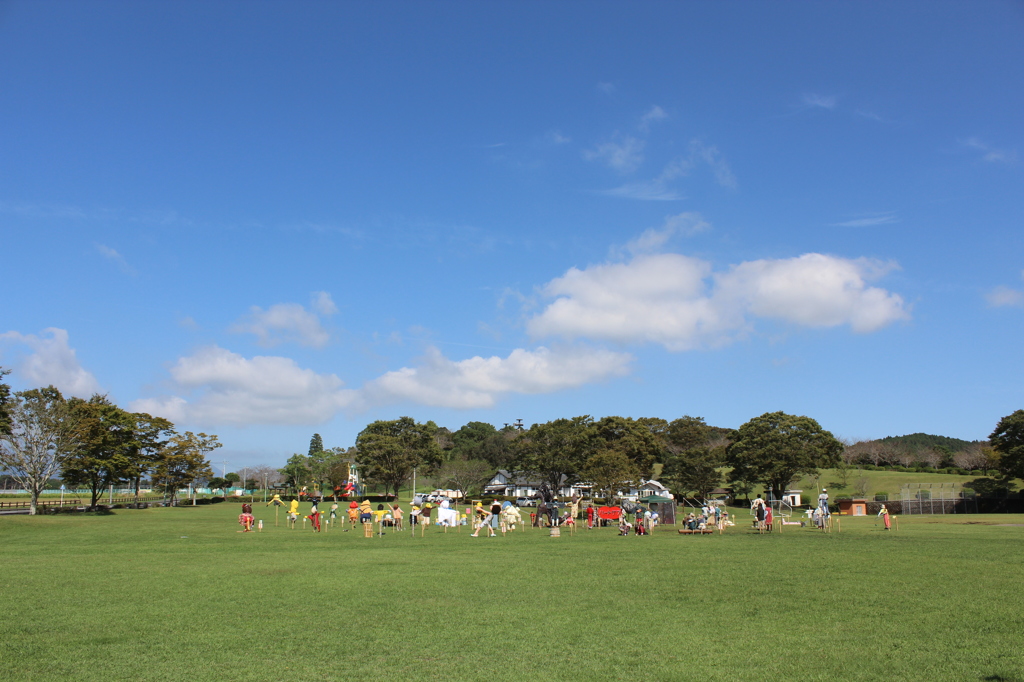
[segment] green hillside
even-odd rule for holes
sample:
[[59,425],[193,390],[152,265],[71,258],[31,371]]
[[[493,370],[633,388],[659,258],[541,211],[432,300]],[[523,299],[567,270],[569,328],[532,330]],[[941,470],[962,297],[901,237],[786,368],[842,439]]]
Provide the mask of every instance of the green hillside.
[[890,436],[880,439],[879,442],[904,446],[912,452],[927,449],[944,449],[953,453],[965,451],[971,447],[984,443],[986,441],[969,441],[943,436],[919,433],[900,436]]

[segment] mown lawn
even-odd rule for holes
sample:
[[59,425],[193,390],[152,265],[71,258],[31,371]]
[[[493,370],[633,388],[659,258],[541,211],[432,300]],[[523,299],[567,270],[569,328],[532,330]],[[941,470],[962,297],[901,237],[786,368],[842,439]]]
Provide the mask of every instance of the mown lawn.
[[263,533],[237,534],[237,504],[191,508],[120,510],[108,515],[0,516],[4,616],[0,623],[0,678],[18,680],[488,680],[838,680],[1024,680],[1022,599],[1024,526],[1024,516],[901,517],[899,533],[882,531],[872,518],[843,518],[842,532],[828,535],[805,528],[762,537],[738,526],[722,536],[683,537],[666,528],[647,538],[620,537],[610,528],[552,538],[537,528],[494,539],[429,529],[425,538],[395,533],[367,540],[360,532],[328,531],[319,535],[274,526],[272,511],[255,506],[266,527]]

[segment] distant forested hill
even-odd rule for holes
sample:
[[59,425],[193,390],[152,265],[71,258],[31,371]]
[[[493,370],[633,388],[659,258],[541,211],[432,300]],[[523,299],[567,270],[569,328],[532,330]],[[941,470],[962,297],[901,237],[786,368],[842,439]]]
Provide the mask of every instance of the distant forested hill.
[[927,449],[942,448],[953,453],[966,451],[973,446],[983,443],[983,441],[968,441],[942,436],[919,433],[900,436],[891,436],[879,439],[879,442],[903,446],[912,452]]

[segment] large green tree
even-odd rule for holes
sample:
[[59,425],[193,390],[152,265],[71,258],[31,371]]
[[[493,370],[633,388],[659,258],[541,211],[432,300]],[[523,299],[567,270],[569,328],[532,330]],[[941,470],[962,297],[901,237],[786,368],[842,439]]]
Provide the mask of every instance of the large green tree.
[[639,477],[649,478],[654,464],[662,460],[664,452],[663,443],[659,438],[656,430],[652,430],[650,422],[615,416],[607,416],[594,423],[593,427],[598,440],[598,450],[611,450],[622,453],[632,462]]
[[310,479],[311,475],[307,456],[295,452],[287,461],[285,466],[278,471],[284,478],[285,485],[289,488],[293,488],[297,494],[301,487],[307,485]]
[[616,496],[617,492],[632,482],[636,482],[639,477],[639,469],[636,463],[622,450],[614,449],[603,449],[588,458],[582,470],[582,477],[591,482],[595,491],[603,491],[609,500]]
[[522,433],[517,440],[517,449],[513,468],[516,472],[541,478],[556,495],[561,485],[570,485],[580,480],[582,470],[587,461],[599,449],[600,440],[594,428],[594,421],[588,414],[570,419],[559,419],[542,424],[534,424],[529,430]]
[[169,494],[169,500],[172,505],[175,503],[177,491],[193,484],[199,479],[209,477],[213,474],[206,454],[221,446],[217,436],[200,433],[196,434],[187,431],[183,434],[176,434],[171,438],[162,452],[153,475],[154,483]]
[[799,474],[815,475],[819,468],[833,466],[838,462],[844,445],[810,417],[789,415],[782,412],[773,412],[751,419],[731,435],[732,442],[727,449],[727,464],[733,467],[729,480],[760,482],[780,499],[792,480]]
[[665,438],[670,448],[678,453],[707,446],[712,433],[702,417],[693,417],[685,415],[673,421],[667,426]]
[[152,416],[146,413],[134,413],[134,436],[129,445],[129,466],[126,473],[132,484],[136,501],[139,497],[142,478],[152,472],[169,440],[174,434],[174,424],[165,418]]
[[0,367],[0,435],[11,433],[11,425],[10,408],[12,399],[10,386],[2,380],[6,375],[10,374],[10,370],[6,370]]
[[90,489],[91,496],[90,507],[96,507],[105,488],[129,480],[134,470],[132,457],[139,452],[134,446],[136,420],[134,415],[114,405],[105,395],[95,394],[88,401],[77,398],[70,399],[69,405],[77,417],[79,432],[79,445],[74,454],[65,461],[61,471],[64,482],[76,487],[85,486]]
[[35,389],[15,393],[8,406],[10,425],[6,432],[0,432],[0,470],[4,471],[30,494],[30,514],[36,514],[39,494],[44,490],[48,481],[60,471],[65,461],[77,451],[79,433],[76,415],[68,406],[59,390],[51,386],[47,388]]
[[441,454],[435,438],[437,427],[433,422],[419,423],[408,417],[402,417],[396,420],[381,420],[373,422],[361,431],[356,440],[357,460],[364,479],[383,485],[385,494],[392,490],[397,494],[400,488],[409,478],[414,468],[430,469],[440,464]]
[[676,492],[685,495],[693,494],[703,500],[722,482],[722,474],[720,468],[724,463],[720,453],[704,446],[689,449],[681,452],[673,452],[666,458],[662,481]]
[[997,455],[996,468],[1005,479],[1024,478],[1024,410],[1018,410],[1004,417],[999,421],[995,429],[989,437],[990,442]]

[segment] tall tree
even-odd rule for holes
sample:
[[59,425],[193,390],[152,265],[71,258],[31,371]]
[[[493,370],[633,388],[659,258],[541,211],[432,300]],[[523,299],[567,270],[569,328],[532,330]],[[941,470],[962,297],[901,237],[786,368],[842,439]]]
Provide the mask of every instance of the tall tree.
[[356,438],[357,460],[365,479],[384,485],[385,494],[392,490],[397,494],[400,488],[409,478],[414,468],[421,467],[429,468],[438,465],[441,459],[440,450],[434,438],[437,427],[432,421],[422,425],[409,417],[402,417],[396,420],[372,422]]
[[834,466],[839,460],[844,445],[810,417],[789,415],[782,412],[765,413],[745,423],[734,433],[727,449],[727,463],[733,467],[729,480],[740,481],[744,480],[761,482],[772,491],[780,499],[788,485],[799,474],[816,474],[819,468]]
[[44,490],[48,481],[59,472],[66,459],[73,455],[78,446],[78,430],[75,416],[58,390],[51,387],[17,392],[7,405],[10,422],[9,428],[0,434],[0,467],[30,494],[30,514],[36,514],[39,494]]
[[74,397],[67,403],[77,416],[79,430],[79,446],[73,456],[67,459],[62,468],[62,479],[73,486],[87,486],[91,493],[90,507],[96,507],[105,488],[129,479],[133,469],[132,455],[138,452],[133,448],[136,422],[134,415],[116,406],[105,395],[95,394],[87,401]]
[[324,452],[324,447],[322,437],[316,432],[311,438],[307,456],[312,456],[317,453]]
[[650,428],[650,423],[617,416],[608,416],[594,423],[594,431],[599,439],[599,449],[610,449],[623,453],[634,465],[639,477],[650,478],[652,466],[663,458],[663,444]]
[[570,419],[559,419],[542,424],[535,424],[527,431],[523,432],[517,440],[517,451],[514,461],[516,471],[541,478],[556,495],[562,485],[570,485],[580,480],[583,468],[589,458],[598,451],[601,441],[594,427],[594,421],[588,414]]
[[592,483],[595,490],[604,492],[607,499],[615,497],[618,491],[631,482],[635,482],[639,477],[639,469],[636,463],[622,450],[614,449],[602,449],[587,459],[581,473],[583,478]]
[[671,448],[678,453],[706,446],[711,436],[711,429],[706,424],[703,418],[685,415],[673,421],[667,426],[666,440]]
[[10,370],[6,370],[0,367],[0,435],[11,433],[11,419],[10,412],[12,399],[10,386],[2,380],[6,375],[10,374]]
[[295,489],[296,494],[300,488],[308,483],[310,477],[310,473],[307,457],[298,453],[294,453],[287,461],[285,467],[279,470],[280,474],[284,477],[284,482],[287,487]]
[[1018,410],[1001,419],[990,436],[989,440],[997,456],[995,467],[1005,479],[1024,478],[1024,410]]
[[160,417],[154,417],[146,413],[136,413],[132,415],[135,423],[133,440],[130,444],[130,464],[127,473],[132,485],[136,502],[140,496],[141,479],[153,471],[161,454],[169,439],[174,433],[174,425],[167,419]]
[[483,488],[494,474],[494,467],[487,461],[480,459],[464,459],[460,457],[455,457],[442,463],[435,476],[435,480],[441,485],[456,489],[462,493],[463,498],[467,498]]
[[706,446],[693,448],[669,455],[665,463],[663,482],[682,495],[694,494],[702,499],[707,498],[714,489],[720,485],[722,478],[720,468],[723,464],[721,454]]
[[216,435],[197,434],[187,431],[183,434],[176,434],[170,439],[157,464],[153,477],[157,485],[169,493],[170,504],[174,504],[178,490],[193,484],[200,478],[211,477],[213,472],[207,459],[206,454],[221,446]]
[[335,502],[339,494],[349,480],[351,472],[351,466],[355,461],[356,451],[354,447],[347,449],[340,447],[335,447],[330,450],[325,477],[332,487]]

